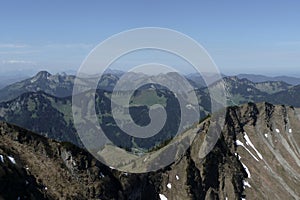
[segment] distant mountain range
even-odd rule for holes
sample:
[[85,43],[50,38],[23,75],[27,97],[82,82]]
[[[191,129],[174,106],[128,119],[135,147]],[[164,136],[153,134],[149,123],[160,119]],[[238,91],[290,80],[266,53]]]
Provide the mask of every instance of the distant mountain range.
[[[11,100],[27,92],[32,92],[43,91],[57,97],[64,97],[71,96],[72,94],[75,77],[75,75],[69,75],[62,73],[53,75],[46,71],[41,71],[33,77],[22,80],[19,76],[14,78],[10,77],[0,76],[0,102]],[[252,82],[248,84],[264,92],[269,93],[275,93],[287,89],[291,86],[294,86],[300,84],[300,78],[282,76],[274,77],[270,77],[259,75],[241,74],[236,76],[239,79],[246,79]],[[97,87],[99,89],[111,91],[119,79],[124,73],[124,72],[116,70],[108,70],[102,77]],[[207,87],[204,78],[208,81],[208,85],[216,83],[219,76],[212,74],[204,73],[202,78],[199,74],[190,74],[185,76],[192,86],[196,88],[200,88]],[[84,87],[89,86],[90,82],[95,80],[97,76],[88,76],[85,78],[81,78],[80,84]],[[137,79],[141,74],[131,73]],[[231,76],[220,75],[224,78],[229,77],[235,77]],[[3,88],[1,90],[1,84]]]
[[249,74],[240,74],[236,76],[241,79],[245,78],[251,81],[256,83],[261,82],[278,81],[285,82],[292,85],[299,85],[300,83],[300,78],[288,76],[277,76],[273,77],[261,75]]
[[[227,93],[227,105],[238,105],[243,104],[249,102],[269,102],[279,104],[284,104],[294,106],[300,106],[300,103],[297,98],[293,98],[299,90],[299,86],[293,86],[284,82],[280,81],[271,81],[256,83],[250,81],[246,79],[240,79],[237,77],[225,77],[223,79]],[[211,92],[213,92],[216,88],[220,87],[221,82],[217,81],[209,86]],[[280,95],[278,94],[286,94],[284,95]]]
[[[0,97],[3,101],[0,104],[0,120],[15,124],[41,134],[47,137],[63,141],[69,141],[81,147],[81,143],[74,127],[71,106],[71,97],[75,76],[63,74],[53,75],[44,71],[33,77],[6,87],[1,90]],[[222,81],[225,83],[227,92],[227,105],[239,105],[251,102],[268,102],[276,104],[283,104],[298,107],[300,107],[300,86],[294,86],[281,81],[271,81],[255,83],[246,79],[240,79],[237,77],[224,77]],[[119,78],[118,76],[110,74],[105,74],[97,87],[105,89],[97,89],[96,102],[96,108],[98,109],[99,121],[103,121],[107,124],[114,124],[110,109],[110,98],[111,92]],[[146,89],[132,100],[131,114],[136,123],[145,124],[149,123],[148,110],[149,112],[149,102],[155,102],[155,98],[151,100]],[[211,112],[211,99],[207,87],[194,88],[201,106],[201,117],[204,117]],[[128,148],[133,148],[131,138],[113,137],[119,145]],[[158,101],[162,101],[161,97],[165,99],[171,99],[172,94],[158,88],[154,91],[160,96]],[[209,86],[211,92],[218,92],[217,88],[219,88],[220,80]],[[157,138],[144,143],[144,148],[152,148]],[[109,132],[114,132],[118,135],[120,130],[115,130],[113,125],[109,126]],[[82,84],[83,88],[88,83],[89,79],[83,79]],[[168,104],[168,109],[173,112],[178,112],[171,108],[175,105]],[[133,78],[138,78],[139,74],[131,74]],[[155,96],[155,92],[150,94]],[[172,135],[167,136],[172,138]],[[177,114],[171,115],[176,116]]]
[[[74,81],[76,77],[75,75],[59,74],[53,75],[46,71],[42,71],[38,73],[33,77],[23,80],[19,82],[14,83],[5,87],[0,90],[0,102],[8,101],[13,99],[27,92],[35,92],[42,91],[51,95],[58,97],[67,97],[72,95],[73,91]],[[110,74],[104,74],[98,84],[98,88],[101,89],[111,91],[114,86],[118,80],[118,76]],[[91,81],[93,81],[97,78],[93,77],[88,77],[86,78],[81,78],[79,84],[83,87],[88,87]]]
[[[214,75],[216,74],[207,73],[203,73],[202,76],[200,74],[196,73],[194,73],[186,75],[186,79],[187,78],[201,86],[205,86],[208,84],[209,85],[217,81],[219,77],[234,77],[234,76],[240,79],[247,79],[252,82],[256,83],[267,82],[284,82],[291,85],[299,85],[300,83],[300,78],[289,76],[276,76],[274,77],[262,75],[252,74],[246,74],[230,75],[220,74],[220,76]],[[204,78],[209,82],[206,84],[204,80]]]

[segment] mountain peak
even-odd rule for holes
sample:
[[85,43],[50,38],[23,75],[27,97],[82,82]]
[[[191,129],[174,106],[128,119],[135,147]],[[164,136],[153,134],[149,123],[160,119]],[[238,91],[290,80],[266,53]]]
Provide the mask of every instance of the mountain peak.
[[40,79],[45,79],[51,76],[51,74],[49,72],[45,71],[41,71],[37,73],[35,77],[35,78]]

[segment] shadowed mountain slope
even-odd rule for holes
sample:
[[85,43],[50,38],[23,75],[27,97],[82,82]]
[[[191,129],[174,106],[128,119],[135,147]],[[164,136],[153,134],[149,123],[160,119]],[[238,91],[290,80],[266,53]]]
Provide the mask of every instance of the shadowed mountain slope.
[[0,123],[1,136],[0,145],[0,183],[0,196],[4,198],[33,197],[37,199],[100,199],[188,199],[258,199],[299,199],[300,171],[300,135],[299,110],[293,107],[277,106],[266,103],[253,104],[249,103],[241,106],[228,108],[222,133],[212,151],[203,159],[199,159],[199,152],[202,145],[209,139],[206,134],[210,123],[209,118],[195,128],[198,133],[194,141],[183,157],[177,160],[169,166],[159,171],[145,174],[130,174],[119,172],[103,165],[97,161],[87,152],[68,143],[61,143],[39,136],[20,128],[4,123]]

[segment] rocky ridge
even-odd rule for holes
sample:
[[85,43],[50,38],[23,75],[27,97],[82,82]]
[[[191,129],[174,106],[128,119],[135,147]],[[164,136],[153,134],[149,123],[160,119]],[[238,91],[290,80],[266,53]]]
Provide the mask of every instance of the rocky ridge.
[[34,134],[25,130],[6,123],[1,123],[0,158],[0,182],[0,195],[3,199],[25,197],[32,199],[129,199],[207,199],[299,199],[300,173],[300,151],[299,147],[300,137],[299,110],[293,107],[277,106],[266,103],[255,104],[251,103],[237,107],[228,107],[225,122],[221,135],[212,151],[203,159],[199,159],[199,150],[204,141],[209,139],[206,135],[210,121],[206,120],[199,125],[198,134],[193,143],[184,156],[169,166],[159,171],[145,174],[129,174],[115,170],[103,165],[92,157],[89,153],[68,143],[60,143]]

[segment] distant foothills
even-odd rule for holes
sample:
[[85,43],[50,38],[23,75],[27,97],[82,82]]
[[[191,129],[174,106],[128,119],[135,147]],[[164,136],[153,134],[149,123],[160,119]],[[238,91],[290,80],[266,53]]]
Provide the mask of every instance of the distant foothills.
[[[41,71],[33,77],[10,84],[0,90],[0,120],[17,125],[50,138],[58,140],[71,142],[81,147],[80,139],[77,136],[73,122],[72,107],[72,94],[75,75],[69,75],[65,73],[53,75],[46,71]],[[235,106],[251,102],[255,103],[264,102],[289,106],[300,107],[300,79],[282,76],[273,78],[269,77],[254,75],[223,76],[222,80],[216,80],[207,87],[201,76],[194,74],[186,75],[187,79],[194,88],[201,109],[200,114],[200,118],[204,118],[211,113],[211,101],[209,92],[215,92],[223,80],[227,91],[227,106]],[[174,109],[176,102],[173,95],[170,91],[157,87],[153,88],[145,87],[145,90],[137,93],[132,99],[130,104],[131,114],[136,123],[142,125],[148,124],[150,119],[147,114],[150,106],[158,100],[168,110],[172,113],[172,120],[167,127],[165,137],[172,138],[175,127],[171,124],[178,119],[178,110]],[[117,134],[112,136],[119,146],[129,149],[134,148],[134,143],[131,138],[126,136],[120,137],[110,110],[111,101],[110,97],[114,87],[123,73],[119,71],[110,71],[103,75],[96,88],[96,108],[100,123],[111,124],[105,127],[111,132],[115,132]],[[140,141],[140,148],[148,150],[155,147],[162,138],[158,137],[144,143]],[[81,79],[80,84],[84,87],[95,77]],[[209,73],[207,80],[212,80],[216,77]],[[143,75],[133,73],[132,75],[136,78]],[[187,105],[192,109],[194,105]],[[174,74],[170,73],[169,76],[174,76]]]
[[[300,83],[300,77],[296,76],[292,76],[284,75],[273,76],[258,74],[252,74],[240,73],[242,74],[233,75],[225,74],[221,74],[221,77],[231,77],[235,76],[241,79],[245,78],[255,83],[261,82],[274,81],[280,81],[285,82],[291,85],[299,85]],[[2,72],[0,75],[0,89],[4,88],[4,87],[14,83],[17,82],[30,78],[33,74],[37,74],[40,73],[33,70],[28,70],[30,71],[16,71]],[[187,78],[203,86],[205,83],[203,77],[205,77],[207,81],[208,79],[210,84],[212,81],[216,81],[216,76],[213,74],[207,73],[203,73],[202,76],[200,74],[196,73],[190,73],[183,75]],[[78,72],[74,70],[68,70],[66,71],[56,72],[52,74],[57,76],[62,75],[75,76]],[[119,77],[125,73],[124,71],[113,69],[109,69],[104,73],[108,74],[112,74]],[[45,72],[48,70],[41,70],[40,72],[44,71]]]
[[[273,77],[261,75],[247,74],[241,74],[234,76],[227,76],[223,74],[220,76],[213,74],[208,73],[200,74],[193,73],[184,76],[197,91],[207,91],[207,85],[212,88],[218,84],[220,77],[222,77],[231,98],[228,100],[229,104],[239,104],[250,101],[256,102],[259,101],[267,101],[272,100],[272,97],[276,96],[277,102],[271,102],[274,103],[290,104],[294,106],[299,105],[295,102],[286,102],[280,98],[285,94],[290,95],[296,91],[300,86],[300,78],[285,76],[279,76]],[[12,79],[12,75],[8,76],[2,75],[0,77],[0,102],[3,102],[12,100],[27,92],[36,92],[40,91],[55,97],[64,98],[72,95],[75,77],[75,71],[70,74],[62,73],[52,74],[46,71],[41,71],[31,78],[17,73]],[[108,91],[112,91],[119,79],[125,72],[117,70],[107,70],[102,77],[98,84],[97,89]],[[96,76],[91,76],[86,78],[81,78],[82,86],[88,85],[89,83],[97,78]],[[143,75],[131,72],[134,77],[142,76]],[[241,94],[241,98],[237,98],[235,98]],[[168,74],[172,77],[172,72]]]

